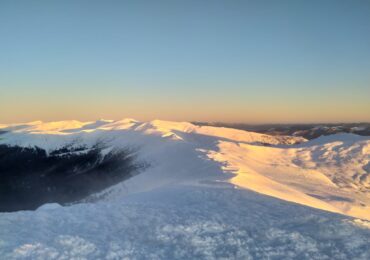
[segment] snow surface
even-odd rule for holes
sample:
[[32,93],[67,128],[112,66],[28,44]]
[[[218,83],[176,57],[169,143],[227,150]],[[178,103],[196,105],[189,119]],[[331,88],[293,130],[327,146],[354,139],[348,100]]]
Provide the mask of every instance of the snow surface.
[[0,219],[0,251],[4,259],[141,259],[212,259],[216,258],[239,259],[290,259],[294,258],[313,259],[369,259],[370,230],[357,225],[347,218],[256,194],[252,192],[227,186],[221,188],[178,185],[170,188],[156,190],[110,201],[56,208],[48,211],[40,210],[1,214]]
[[[370,259],[370,224],[370,138],[347,134],[340,134],[307,141],[301,137],[272,136],[239,130],[206,126],[196,126],[190,123],[161,121],[141,122],[131,119],[117,121],[101,120],[94,122],[68,121],[45,123],[39,121],[26,124],[0,125],[0,130],[9,131],[1,136],[0,143],[24,146],[38,146],[49,151],[68,145],[73,146],[103,144],[108,147],[137,147],[139,160],[147,162],[152,166],[140,174],[103,192],[103,199],[95,203],[85,203],[64,207],[53,204],[45,205],[34,211],[24,211],[12,213],[0,213],[0,254],[1,258],[48,259],[69,259],[73,258],[102,259],[172,259],[179,258],[188,259],[199,258],[203,259],[224,258],[249,259],[302,258],[313,259]],[[327,211],[345,214],[338,215]]]

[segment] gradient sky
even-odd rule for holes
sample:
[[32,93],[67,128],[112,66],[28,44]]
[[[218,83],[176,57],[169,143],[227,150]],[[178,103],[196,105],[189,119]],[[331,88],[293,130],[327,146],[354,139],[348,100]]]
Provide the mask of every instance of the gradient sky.
[[38,120],[48,121],[69,119],[94,120],[99,118],[116,119],[131,117],[141,120],[159,119],[189,121],[216,121],[257,123],[370,121],[370,1],[311,0],[271,1],[202,0],[134,1],[52,1],[9,1],[1,0],[0,5],[0,122],[5,123]]

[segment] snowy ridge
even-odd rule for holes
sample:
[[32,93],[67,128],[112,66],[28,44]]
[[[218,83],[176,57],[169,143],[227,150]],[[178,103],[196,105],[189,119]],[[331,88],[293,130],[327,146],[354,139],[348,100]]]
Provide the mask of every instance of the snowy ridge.
[[[44,123],[39,121],[23,124],[3,125],[2,130],[9,131],[0,142],[24,146],[36,146],[49,150],[57,149],[66,145],[83,145],[92,146],[98,142],[102,142],[109,146],[130,146],[141,147],[142,160],[148,160],[157,167],[124,183],[133,192],[150,189],[173,182],[182,181],[196,183],[200,181],[224,181],[271,196],[321,209],[367,219],[370,219],[370,152],[370,138],[349,134],[339,134],[318,138],[308,142],[301,137],[273,136],[227,128],[204,126],[196,126],[187,122],[176,122],[156,120],[148,122],[142,122],[132,119],[116,120],[99,120],[94,122],[65,121]],[[296,144],[293,146],[286,146],[286,144]],[[214,161],[212,164],[207,158]]]
[[[58,259],[78,258],[133,259],[151,258],[156,259],[206,259],[223,258],[246,259],[296,258],[313,259],[369,259],[370,221],[370,138],[349,134],[338,134],[307,141],[301,137],[273,136],[233,129],[205,126],[196,126],[190,123],[162,121],[140,122],[133,119],[118,120],[101,120],[90,122],[67,121],[50,123],[36,122],[25,124],[1,125],[0,130],[7,131],[0,136],[0,144],[16,145],[27,147],[38,146],[50,152],[65,146],[91,146],[101,143],[110,151],[115,148],[138,148],[138,159],[149,163],[150,167],[141,173],[104,191],[96,196],[103,199],[95,203],[85,203],[64,207],[53,204],[44,206],[33,212],[0,213],[0,237],[0,255],[6,258],[35,259],[39,258]],[[17,236],[21,231],[24,235],[21,239]],[[40,226],[43,232],[37,232]]]
[[0,129],[19,133],[42,134],[67,135],[67,134],[87,132],[102,130],[124,130],[137,131],[149,134],[159,134],[163,137],[171,136],[180,139],[182,138],[176,135],[177,132],[188,133],[194,133],[203,135],[219,137],[241,142],[251,142],[277,145],[278,144],[293,144],[306,141],[305,139],[300,137],[280,136],[272,136],[228,128],[213,127],[207,126],[197,126],[187,122],[173,122],[169,121],[155,120],[148,122],[142,122],[132,119],[117,120],[119,121],[107,120],[100,120],[93,122],[81,122],[73,120],[69,121],[50,122],[46,123],[39,121],[23,124],[0,125]]

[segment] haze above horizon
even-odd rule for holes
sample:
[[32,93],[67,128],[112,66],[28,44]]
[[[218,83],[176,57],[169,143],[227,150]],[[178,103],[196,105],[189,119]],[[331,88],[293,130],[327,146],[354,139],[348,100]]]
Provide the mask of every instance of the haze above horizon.
[[164,120],[251,123],[370,122],[370,1],[317,1],[218,1],[39,1],[0,1],[0,123],[24,122],[37,120],[50,121],[74,119],[84,121],[92,121],[98,118],[120,119],[127,117],[145,121],[157,118]]

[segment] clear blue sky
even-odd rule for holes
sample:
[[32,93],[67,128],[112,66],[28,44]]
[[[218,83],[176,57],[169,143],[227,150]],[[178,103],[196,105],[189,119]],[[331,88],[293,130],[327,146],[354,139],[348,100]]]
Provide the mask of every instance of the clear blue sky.
[[45,121],[67,119],[93,120],[99,118],[118,118],[132,117],[144,120],[153,119],[249,122],[273,122],[370,121],[370,1],[329,1],[325,0],[309,1],[246,1],[218,0],[158,1],[51,1],[4,1],[0,2],[0,122],[15,122],[41,119]]

